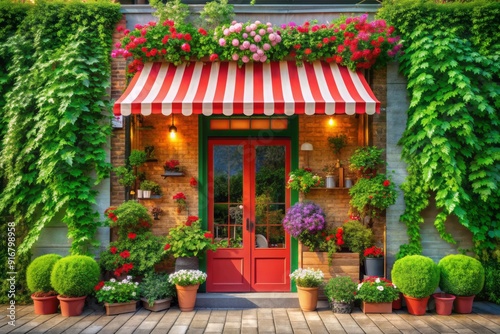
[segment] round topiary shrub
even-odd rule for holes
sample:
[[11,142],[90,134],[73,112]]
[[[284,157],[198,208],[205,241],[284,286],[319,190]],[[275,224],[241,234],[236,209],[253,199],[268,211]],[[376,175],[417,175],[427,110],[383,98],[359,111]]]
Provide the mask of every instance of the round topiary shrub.
[[60,260],[62,256],[58,254],[47,254],[38,257],[31,262],[27,269],[27,281],[28,289],[33,293],[48,293],[54,290],[51,284],[51,273],[54,266],[56,262]]
[[440,275],[438,266],[431,258],[420,255],[411,255],[400,259],[395,262],[391,274],[393,283],[397,286],[404,295],[415,298],[423,298],[431,295],[435,291],[439,284]]
[[92,258],[88,256],[78,255],[74,255],[61,258],[54,266],[51,276],[51,283],[55,290],[61,295],[65,297],[82,297],[92,293],[94,286],[99,282],[100,271],[98,263]]
[[485,278],[485,271],[483,266],[480,261],[469,256],[458,254],[452,254],[446,256],[439,261],[438,266],[440,270],[440,289],[447,293],[459,296],[470,296],[478,294],[483,289]]

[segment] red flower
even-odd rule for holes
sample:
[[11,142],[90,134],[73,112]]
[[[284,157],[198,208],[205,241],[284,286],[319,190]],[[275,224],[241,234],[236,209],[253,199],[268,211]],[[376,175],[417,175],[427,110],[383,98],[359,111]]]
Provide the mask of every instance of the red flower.
[[209,61],[214,61],[218,59],[219,56],[217,54],[213,53],[214,54],[211,54],[209,59],[211,60]]
[[119,254],[120,256],[121,257],[125,259],[126,258],[130,257],[130,252],[127,250],[124,251]]
[[376,246],[372,246],[364,250],[363,256],[368,257],[375,258],[384,256],[384,253],[382,249]]
[[95,291],[97,291],[101,290],[104,285],[105,285],[104,281],[100,281],[94,288]]
[[198,183],[196,179],[197,178],[192,177],[190,180],[190,186],[195,187],[199,184]]
[[196,216],[188,216],[188,218],[185,224],[187,226],[191,226],[193,222],[197,221],[199,218]]
[[383,183],[383,184],[384,187],[388,187],[390,185],[390,181],[389,180],[385,180]]
[[294,47],[294,49],[298,50],[299,48],[300,50],[301,46],[300,44],[296,44],[292,47]]
[[183,40],[189,41],[193,40],[192,39],[191,35],[189,33],[185,33],[187,34],[184,34],[183,38],[185,39]]
[[126,273],[127,273],[131,270],[132,270],[134,266],[133,265],[132,263],[125,263],[122,267],[122,271]]
[[207,35],[207,31],[205,29],[201,28],[199,28],[198,31],[201,35],[205,36]]
[[122,270],[124,270],[120,267],[121,268],[117,268],[114,272],[114,275],[118,277],[119,276],[122,274]]
[[113,246],[111,248],[110,246],[110,251],[112,254],[116,254],[117,250],[117,247]]
[[310,48],[306,48],[304,51],[305,54],[308,55],[312,53],[312,50]]
[[344,228],[340,227],[337,229],[336,236],[336,242],[337,246],[341,246],[345,243],[343,239],[343,229]]
[[128,238],[133,240],[134,239],[135,239],[137,235],[138,234],[132,232],[128,233]]
[[164,247],[165,252],[166,251],[170,249],[171,247],[171,245],[170,244],[166,244]]
[[189,44],[187,43],[185,43],[181,45],[181,49],[186,52],[190,52],[191,50],[191,48]]
[[207,238],[211,239],[213,236],[213,234],[209,232],[205,232],[207,233],[204,233],[205,238]]
[[187,199],[185,195],[181,192],[182,193],[177,193],[177,194],[173,196],[173,199],[177,201],[184,200],[186,200]]

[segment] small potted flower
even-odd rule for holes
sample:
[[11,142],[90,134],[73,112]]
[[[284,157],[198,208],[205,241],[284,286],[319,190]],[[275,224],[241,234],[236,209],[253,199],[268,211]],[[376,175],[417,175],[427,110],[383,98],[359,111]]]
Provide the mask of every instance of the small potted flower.
[[127,276],[126,278],[120,281],[113,278],[106,282],[102,281],[97,284],[94,289],[96,292],[96,297],[99,302],[103,302],[106,310],[106,315],[114,315],[124,313],[133,312],[136,310],[137,302],[136,302],[139,298],[139,282],[132,282],[132,276]]
[[178,160],[172,159],[173,160],[169,160],[164,163],[164,169],[165,175],[172,176],[178,176],[182,175],[180,164]]
[[289,178],[287,182],[286,187],[289,189],[295,190],[305,194],[309,192],[312,187],[317,187],[321,186],[322,182],[321,177],[313,173],[312,173],[311,169],[307,168],[300,168],[293,171],[289,174]]
[[354,305],[354,302],[357,291],[357,284],[352,280],[350,276],[337,276],[331,278],[327,283],[324,288],[324,292],[330,304],[331,308],[334,313],[338,313],[345,314],[351,313]]
[[364,313],[392,313],[392,301],[399,299],[399,291],[395,285],[390,281],[384,278],[376,277],[369,277],[362,281],[358,286],[356,298],[362,300],[362,309]]
[[185,195],[181,192],[174,195],[173,198],[177,206],[177,213],[181,213],[187,207],[187,203],[186,201],[187,199]]
[[163,210],[159,207],[153,207],[151,210],[152,215],[153,213],[154,220],[158,220],[160,219],[159,217],[163,212]]
[[175,286],[167,280],[169,278],[168,274],[161,274],[153,273],[145,276],[138,286],[143,307],[151,311],[156,312],[170,308],[172,297],[175,296]]
[[152,191],[159,186],[158,183],[155,182],[151,180],[145,180],[140,183],[140,189],[142,190],[143,198],[150,198],[151,196]]
[[356,149],[350,158],[349,163],[349,169],[352,171],[358,173],[359,178],[369,178],[375,176],[379,167],[385,163],[382,157],[383,150],[375,146],[363,146]]
[[194,270],[181,270],[177,271],[170,275],[168,281],[176,286],[177,296],[180,310],[184,312],[188,312],[193,310],[195,306],[197,292],[199,285],[205,282],[207,277],[207,274],[199,270]]
[[377,276],[381,277],[385,276],[384,273],[384,254],[383,249],[376,246],[372,246],[365,249],[363,253],[364,259],[365,275],[370,276]]
[[302,310],[307,312],[315,310],[317,305],[319,287],[323,284],[324,280],[324,274],[321,270],[309,269],[305,269],[299,268],[289,275],[291,280],[295,281],[297,288],[300,307]]

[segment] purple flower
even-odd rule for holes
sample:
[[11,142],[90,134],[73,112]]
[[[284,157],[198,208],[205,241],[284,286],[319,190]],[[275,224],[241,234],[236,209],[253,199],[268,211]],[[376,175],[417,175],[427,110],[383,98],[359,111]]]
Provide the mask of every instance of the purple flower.
[[307,231],[313,234],[323,230],[326,226],[326,221],[324,212],[318,205],[312,202],[299,202],[288,209],[282,222],[284,229],[295,238],[299,237],[303,232]]

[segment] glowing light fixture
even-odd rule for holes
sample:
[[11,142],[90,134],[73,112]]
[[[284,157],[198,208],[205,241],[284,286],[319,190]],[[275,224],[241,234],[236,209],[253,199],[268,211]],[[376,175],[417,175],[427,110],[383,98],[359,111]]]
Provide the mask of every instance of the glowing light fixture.
[[170,138],[172,138],[172,139],[176,137],[177,129],[177,128],[174,124],[174,116],[172,113],[172,123],[170,127],[169,128]]
[[335,123],[334,122],[333,117],[330,117],[328,122],[329,126],[334,126]]

